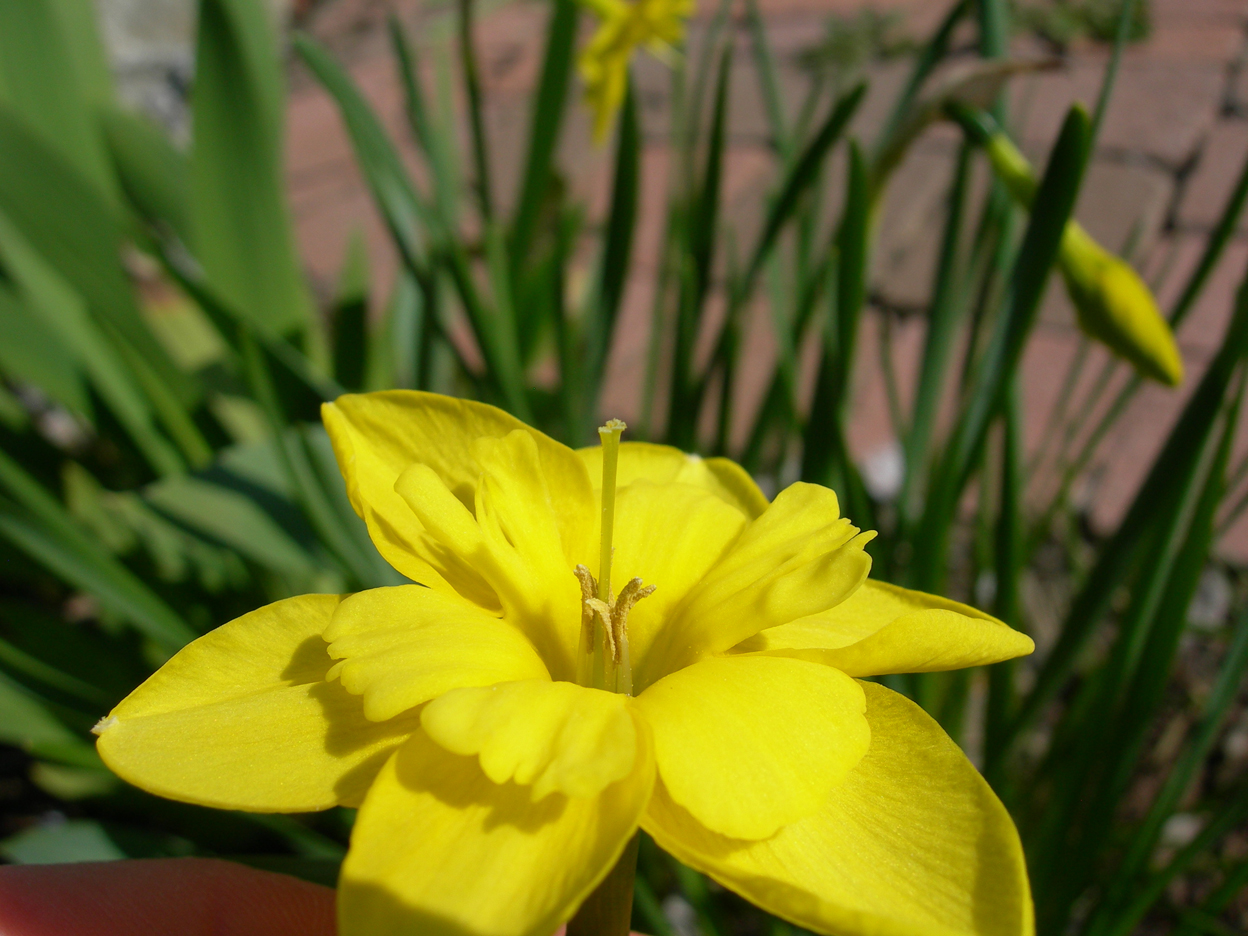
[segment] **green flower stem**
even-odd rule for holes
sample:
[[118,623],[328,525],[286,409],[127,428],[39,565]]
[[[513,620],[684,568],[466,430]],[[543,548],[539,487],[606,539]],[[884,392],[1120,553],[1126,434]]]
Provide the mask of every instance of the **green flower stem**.
[[638,853],[639,833],[634,833],[617,862],[607,876],[588,897],[567,926],[566,936],[628,936],[631,928],[634,883]]

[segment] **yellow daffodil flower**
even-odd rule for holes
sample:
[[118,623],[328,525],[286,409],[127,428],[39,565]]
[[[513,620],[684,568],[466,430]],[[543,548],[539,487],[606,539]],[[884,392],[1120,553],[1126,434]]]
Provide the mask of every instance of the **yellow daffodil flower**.
[[395,391],[341,398],[323,412],[351,500],[383,556],[417,584],[282,600],[226,624],[186,646],[97,725],[99,752],[116,773],[153,793],[214,807],[273,812],[360,807],[338,887],[341,936],[416,933],[432,936],[550,936],[605,878],[640,826],[673,855],[771,912],[817,932],[879,936],[1032,936],[1032,905],[1019,839],[1005,808],[957,747],[916,704],[864,677],[986,664],[1031,652],[1031,640],[971,607],[869,580],[868,535],[841,518],[832,490],[796,483],[769,503],[743,469],[724,459],[699,459],[660,445],[618,443],[619,424],[603,428],[604,446],[575,452],[490,406],[423,393]]
[[[1182,383],[1183,365],[1171,328],[1161,313],[1151,292],[1131,266],[1099,245],[1077,222],[1067,222],[1059,248],[1058,262],[1080,326],[1086,334],[1102,343],[1134,366],[1140,374],[1170,386]],[[998,130],[987,137],[985,148],[997,175],[1020,203],[1029,208],[1035,195],[1037,184],[1030,164],[1005,133]]]
[[582,0],[600,19],[600,25],[580,56],[579,69],[586,88],[586,98],[594,113],[594,136],[599,143],[605,138],[624,99],[627,87],[629,63],[635,49],[644,45],[661,58],[669,58],[683,41],[685,21],[694,11],[694,0]]

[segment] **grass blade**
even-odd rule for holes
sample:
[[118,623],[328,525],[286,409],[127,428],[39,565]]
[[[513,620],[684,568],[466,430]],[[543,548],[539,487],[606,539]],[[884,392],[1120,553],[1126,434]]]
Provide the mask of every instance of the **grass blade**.
[[510,240],[514,276],[520,271],[532,241],[542,202],[549,190],[553,180],[553,158],[560,136],[572,70],[574,44],[578,19],[578,8],[574,0],[555,0],[549,26],[541,76],[533,109],[525,171],[515,212]]
[[945,544],[957,500],[978,462],[990,423],[1001,405],[1005,389],[1021,358],[1022,350],[1035,319],[1041,297],[1077,195],[1086,162],[1089,124],[1086,112],[1076,104],[1068,114],[1049,161],[1011,278],[1009,294],[995,333],[978,366],[969,397],[933,479],[932,489],[916,539],[916,575],[919,588],[935,589],[943,573]]
[[[1010,742],[1016,739],[1023,728],[1030,725],[1066,681],[1077,658],[1108,609],[1115,590],[1126,580],[1147,540],[1146,532],[1151,528],[1160,503],[1165,503],[1169,491],[1187,489],[1198,466],[1198,455],[1215,426],[1226,391],[1236,367],[1248,351],[1248,278],[1239,290],[1235,312],[1220,349],[1185,408],[1117,530],[1102,549],[1073,602],[1063,624],[1059,640],[1039,670],[1034,687],[1023,702],[1011,728]],[[996,765],[989,764],[986,772],[992,776]]]
[[70,584],[94,596],[106,608],[126,620],[168,652],[175,651],[196,636],[176,612],[123,565],[106,552],[68,516],[58,502],[5,453],[0,452],[0,483],[17,502],[0,501],[0,532],[15,545]]
[[482,217],[487,223],[493,216],[494,212],[487,138],[484,126],[484,107],[473,35],[474,11],[475,0],[457,0],[459,50],[464,84],[467,96],[475,171],[475,181]]
[[194,235],[192,247],[215,291],[254,320],[282,334],[314,328],[311,302],[301,274],[285,192],[282,159],[283,93],[280,67],[265,7],[253,0],[200,0],[192,122],[193,147],[190,159],[190,201]]

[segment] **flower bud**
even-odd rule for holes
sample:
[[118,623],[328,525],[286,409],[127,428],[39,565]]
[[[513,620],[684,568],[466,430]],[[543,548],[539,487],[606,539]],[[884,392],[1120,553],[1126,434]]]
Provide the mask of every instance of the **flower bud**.
[[1070,222],[1065,230],[1059,253],[1059,264],[1081,328],[1132,364],[1141,374],[1170,386],[1177,386],[1183,379],[1183,364],[1171,329],[1158,308],[1151,292],[1132,267],[1100,246],[1075,222]]
[[[1073,219],[1067,223],[1059,249],[1058,262],[1081,329],[1133,365],[1140,374],[1170,386],[1177,386],[1183,378],[1183,364],[1171,329],[1158,308],[1152,293],[1130,265],[1104,249]],[[1017,201],[1030,208],[1037,186],[1034,174],[1026,158],[999,129],[982,142],[996,174]]]

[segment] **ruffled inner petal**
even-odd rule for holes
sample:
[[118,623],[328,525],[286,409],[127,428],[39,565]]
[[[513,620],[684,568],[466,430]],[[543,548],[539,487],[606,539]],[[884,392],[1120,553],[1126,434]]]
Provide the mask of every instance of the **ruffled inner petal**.
[[710,655],[726,651],[761,630],[827,610],[854,593],[866,578],[872,561],[863,548],[875,534],[861,532],[841,516],[835,494],[824,487],[799,483],[784,490],[760,517],[749,524],[698,585],[673,612],[633,682],[643,688],[666,674]]
[[630,774],[636,758],[637,732],[622,695],[546,680],[529,680],[479,688],[458,689],[436,699],[422,712],[422,725],[433,740],[456,755],[479,756],[481,768],[490,779],[499,784],[511,781],[530,788],[534,801],[556,792],[575,797],[590,797]]
[[435,560],[430,562],[425,528],[393,488],[398,477],[413,464],[426,464],[463,505],[472,511],[482,470],[473,447],[482,439],[500,439],[519,430],[533,439],[564,558],[571,567],[593,548],[592,529],[595,505],[589,480],[582,461],[574,452],[497,408],[479,403],[415,391],[388,391],[359,395],[345,395],[323,408],[323,416],[354,508],[369,524],[370,532],[382,553],[403,573],[431,587],[451,590],[453,577]]
[[785,825],[815,812],[862,758],[870,742],[863,691],[856,682],[835,669],[804,661],[767,657],[732,657],[706,660],[671,674],[648,688],[634,702],[652,730],[659,773],[672,798],[707,827],[738,839],[764,839]]
[[656,484],[640,478],[618,492],[616,507],[612,585],[616,595],[633,576],[656,588],[655,592],[634,606],[627,617],[630,651],[635,666],[642,666],[656,637],[671,617],[673,611],[715,564],[745,526],[746,518],[740,511],[703,488],[681,483]]
[[442,594],[418,585],[371,589],[344,599],[325,633],[329,656],[340,662],[333,674],[347,690],[362,697],[364,713],[371,720],[384,721],[457,687],[486,685],[520,679],[550,678],[541,659],[525,634],[505,621],[490,616],[463,599]]
[[415,932],[427,936],[463,936],[468,933],[496,936],[548,936],[570,917],[614,865],[637,826],[652,789],[654,772],[649,748],[639,744],[631,773],[591,797],[568,797],[558,792],[534,802],[529,789],[514,783],[496,784],[481,771],[476,758],[452,754],[420,732],[398,751],[382,771],[358,815],[338,888],[339,931],[342,936],[399,936]]

